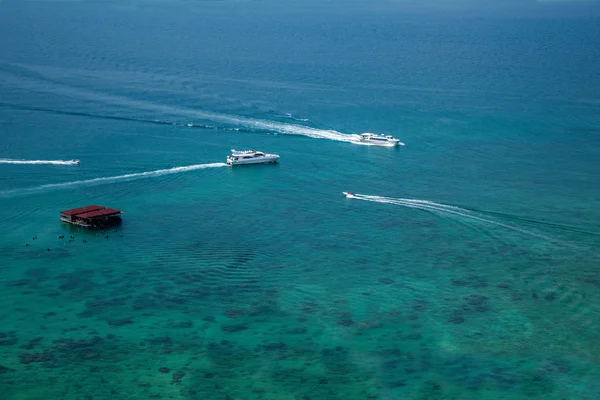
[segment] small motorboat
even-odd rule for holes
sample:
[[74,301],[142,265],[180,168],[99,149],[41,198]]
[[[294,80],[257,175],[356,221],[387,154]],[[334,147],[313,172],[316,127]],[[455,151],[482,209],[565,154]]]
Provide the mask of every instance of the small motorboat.
[[74,159],[70,161],[72,162],[71,163],[76,165],[80,164],[80,160],[78,159]]
[[351,198],[355,197],[355,193],[351,192],[343,192],[343,193],[347,198]]

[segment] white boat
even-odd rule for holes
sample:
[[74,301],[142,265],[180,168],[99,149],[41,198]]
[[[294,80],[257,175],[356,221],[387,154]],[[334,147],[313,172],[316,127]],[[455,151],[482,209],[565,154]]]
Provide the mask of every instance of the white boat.
[[353,198],[355,197],[355,193],[351,192],[341,192],[348,198]]
[[80,160],[78,159],[74,159],[70,161],[70,163],[76,165],[80,164]]
[[227,164],[232,165],[263,164],[276,163],[279,158],[279,154],[270,154],[255,150],[251,150],[243,151],[232,150],[232,154],[227,157]]
[[378,135],[374,133],[364,133],[360,135],[360,142],[365,143],[376,145],[383,146],[393,147],[401,144],[399,140],[389,135]]

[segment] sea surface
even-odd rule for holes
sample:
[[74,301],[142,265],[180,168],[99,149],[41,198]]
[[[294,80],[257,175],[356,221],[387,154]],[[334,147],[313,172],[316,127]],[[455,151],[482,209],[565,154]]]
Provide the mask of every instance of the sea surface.
[[[262,2],[0,2],[0,398],[4,400],[91,399],[311,399],[600,399],[600,19],[593,17],[462,16],[442,13],[406,13],[391,6],[366,7]],[[123,210],[123,225],[97,233],[59,223],[58,211],[94,203]],[[224,162],[231,149],[256,149],[281,154],[277,165],[227,167]],[[362,132],[390,133],[406,145],[394,149],[351,143]]]

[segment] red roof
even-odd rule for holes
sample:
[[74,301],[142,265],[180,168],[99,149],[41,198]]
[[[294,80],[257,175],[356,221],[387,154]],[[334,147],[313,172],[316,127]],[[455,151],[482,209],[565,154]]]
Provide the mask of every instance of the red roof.
[[104,209],[93,211],[88,212],[81,214],[77,214],[77,217],[86,219],[98,217],[103,216],[110,216],[118,214],[122,213],[121,212],[120,210],[109,208],[104,208]]
[[71,215],[71,216],[89,212],[98,210],[105,209],[105,207],[96,205],[89,205],[91,206],[87,206],[68,210],[63,211],[59,212],[64,215]]

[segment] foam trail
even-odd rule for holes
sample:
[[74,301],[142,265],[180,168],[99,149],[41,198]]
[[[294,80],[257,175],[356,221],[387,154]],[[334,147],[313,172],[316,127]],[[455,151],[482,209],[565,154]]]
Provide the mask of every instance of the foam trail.
[[22,110],[45,112],[54,114],[96,118],[121,121],[126,121],[162,125],[183,126],[195,128],[230,131],[241,131],[256,132],[253,130],[246,130],[242,128],[210,125],[206,124],[186,123],[164,120],[150,119],[121,116],[115,116],[82,112],[72,111],[67,111],[55,109],[14,104],[8,103],[0,102],[0,107],[3,107]]
[[360,140],[360,135],[342,133],[335,130],[325,130],[299,125],[224,114],[201,110],[188,109],[165,105],[156,104],[138,100],[133,100],[113,95],[103,94],[46,81],[41,85],[15,77],[10,77],[6,74],[0,74],[9,77],[6,81],[17,87],[40,92],[47,92],[72,97],[76,97],[90,101],[97,101],[118,106],[156,112],[161,112],[169,114],[202,119],[260,130],[267,130],[281,134],[300,135],[320,139],[326,139],[347,142],[356,142]]
[[480,222],[493,225],[515,231],[530,236],[535,237],[549,241],[563,243],[550,237],[533,232],[514,226],[502,223],[478,216],[474,214],[469,210],[458,207],[432,202],[427,200],[392,198],[359,194],[354,194],[346,197],[367,201],[397,205],[408,207],[445,215],[452,215],[464,218],[468,220]]
[[359,140],[359,135],[351,134],[346,134],[333,130],[326,130],[308,127],[299,125],[259,120],[249,118],[229,117],[232,119],[229,122],[247,126],[257,129],[266,130],[271,130],[283,134],[296,135],[300,135],[318,139],[327,139],[336,141],[353,142]]
[[277,115],[277,117],[286,118],[287,118],[298,121],[306,122],[310,122],[311,121],[307,118],[298,118],[294,117],[291,113],[285,113],[285,115]]
[[129,181],[138,179],[154,177],[210,168],[224,167],[228,165],[224,163],[212,163],[208,164],[201,164],[178,167],[138,173],[134,173],[117,176],[96,178],[92,179],[41,185],[36,187],[21,189],[17,189],[0,192],[0,197],[5,197],[13,195],[23,195],[37,192],[67,188],[81,186],[89,186],[114,183],[124,181]]
[[0,164],[9,164],[32,165],[77,165],[78,163],[72,160],[24,160],[10,159],[0,158]]

